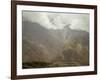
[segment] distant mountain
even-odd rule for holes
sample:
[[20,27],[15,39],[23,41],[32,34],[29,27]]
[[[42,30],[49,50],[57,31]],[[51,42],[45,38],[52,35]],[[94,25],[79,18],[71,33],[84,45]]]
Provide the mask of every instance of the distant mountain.
[[88,48],[89,42],[89,33],[85,31],[80,30],[76,30],[72,29],[68,26],[63,29],[48,29],[42,26],[38,23],[35,23],[27,21],[23,21],[22,24],[22,55],[23,62],[32,62],[36,61],[49,62],[54,64],[55,63],[63,63],[63,65],[68,65],[68,63],[76,65],[85,65],[89,64],[88,56],[89,52],[88,54],[89,46]]
[[82,45],[87,45],[88,47],[89,39],[89,33],[85,31],[81,30],[78,30],[72,29],[67,26],[64,30],[65,34],[66,34],[65,39],[70,40],[68,41],[75,40],[79,43],[84,44]]

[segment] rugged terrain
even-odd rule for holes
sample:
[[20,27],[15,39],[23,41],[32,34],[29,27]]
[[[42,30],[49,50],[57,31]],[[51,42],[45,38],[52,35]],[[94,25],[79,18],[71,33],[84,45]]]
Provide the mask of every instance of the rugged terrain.
[[22,24],[23,28],[22,26],[22,56],[23,68],[32,68],[53,67],[57,67],[74,66],[82,66],[89,65],[89,33],[85,31],[80,30],[76,30],[69,28],[71,27],[67,25],[62,29],[48,29],[42,26],[38,23],[35,23],[27,21],[23,21]]

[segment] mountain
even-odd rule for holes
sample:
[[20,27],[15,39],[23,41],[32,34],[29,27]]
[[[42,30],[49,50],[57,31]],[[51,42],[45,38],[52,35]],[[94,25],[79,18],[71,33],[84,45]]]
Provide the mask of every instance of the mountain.
[[72,29],[68,26],[63,28],[64,29],[48,29],[42,26],[38,23],[26,21],[23,21],[22,24],[22,59],[23,63],[28,62],[28,63],[35,62],[41,62],[52,63],[48,66],[61,66],[82,65],[88,65],[89,63],[89,33],[85,31]]
[[66,33],[65,38],[63,49],[63,52],[62,52],[64,56],[64,60],[69,62],[73,62],[71,63],[75,62],[75,64],[80,65],[89,65],[89,33],[85,31],[79,30],[70,29],[67,25],[67,29],[66,27],[64,30],[65,35]]
[[88,47],[89,39],[89,33],[85,31],[81,30],[78,30],[72,29],[67,26],[64,30],[65,34],[66,34],[65,38],[70,41],[71,40],[76,40],[77,42],[82,44],[83,45],[87,45]]
[[[23,32],[22,30],[23,34],[22,32],[23,39],[22,37],[23,42],[22,40],[23,52],[23,62],[28,61],[37,61],[37,60],[41,61],[45,59],[45,58],[48,59],[44,61],[49,62],[50,62],[56,59],[57,59],[57,57],[61,58],[61,59],[58,60],[61,60],[62,59],[62,56],[60,53],[60,48],[59,43],[60,43],[58,39],[57,39],[51,34],[50,34],[49,30],[43,27],[39,24],[38,23],[34,23],[26,21],[24,21],[23,24],[23,30],[22,28]],[[35,57],[30,58],[30,56],[34,55],[33,56]],[[43,57],[40,55],[44,55]],[[43,50],[44,48],[44,52]],[[42,52],[39,52],[40,51]],[[36,57],[37,56],[39,57]]]

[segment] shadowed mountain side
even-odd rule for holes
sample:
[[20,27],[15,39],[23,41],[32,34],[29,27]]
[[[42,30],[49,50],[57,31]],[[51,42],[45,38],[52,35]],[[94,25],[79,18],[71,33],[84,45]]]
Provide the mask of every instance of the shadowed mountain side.
[[40,61],[47,62],[51,60],[49,60],[50,58],[48,52],[45,46],[41,45],[39,45],[35,43],[25,40],[23,40],[23,45],[24,43],[23,48],[23,62],[29,62],[36,61]]
[[[43,27],[39,24],[38,23],[34,23],[26,21],[24,22],[23,23],[23,32],[22,37],[23,35],[23,42],[22,40],[23,46],[23,59],[24,63],[26,61],[41,61],[45,59],[46,62],[56,61],[59,60],[59,61],[63,60],[63,55],[62,55],[60,50],[61,48],[59,44],[60,43],[58,39],[57,39],[52,35],[49,33],[49,30]],[[35,48],[35,52],[34,50]],[[29,57],[30,56],[32,57]],[[26,59],[27,58],[29,59]]]

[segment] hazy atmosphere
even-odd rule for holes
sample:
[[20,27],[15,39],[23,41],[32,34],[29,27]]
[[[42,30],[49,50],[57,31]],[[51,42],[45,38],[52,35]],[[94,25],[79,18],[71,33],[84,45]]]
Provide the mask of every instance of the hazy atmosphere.
[[89,14],[85,14],[71,13],[56,13],[50,12],[52,13],[48,12],[37,12],[27,11],[23,11],[22,16],[23,14],[23,20],[34,22],[38,22],[40,24],[44,27],[47,28],[58,29],[62,29],[65,25],[70,24],[71,24],[70,27],[70,28],[75,29],[79,29],[83,30],[88,31],[89,27],[88,28],[89,24]]
[[22,11],[22,67],[25,68],[37,68],[54,67],[59,67],[76,66],[85,66],[89,65],[89,14],[68,13],[62,13],[46,12]]

